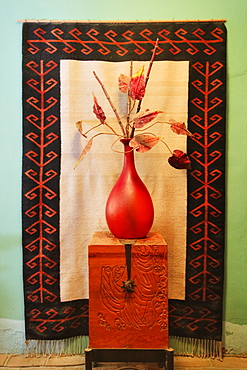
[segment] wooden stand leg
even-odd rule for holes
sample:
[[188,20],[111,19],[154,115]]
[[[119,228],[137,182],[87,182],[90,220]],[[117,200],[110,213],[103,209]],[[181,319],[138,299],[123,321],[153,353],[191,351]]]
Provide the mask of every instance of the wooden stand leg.
[[166,370],[173,370],[174,368],[174,350],[171,348],[167,349],[166,350],[166,357],[165,366]]
[[92,349],[88,348],[86,348],[85,351],[85,366],[86,370],[92,370]]

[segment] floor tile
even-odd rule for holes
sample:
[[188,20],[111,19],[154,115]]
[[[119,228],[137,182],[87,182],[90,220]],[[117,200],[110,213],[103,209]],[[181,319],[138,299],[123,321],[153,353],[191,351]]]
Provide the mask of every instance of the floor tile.
[[228,369],[247,369],[247,358],[238,357],[230,356],[232,357],[225,356],[222,362],[216,360],[212,361],[213,367],[217,368],[221,368],[224,367]]
[[47,360],[45,357],[26,357],[23,355],[10,355],[6,365],[8,367],[35,367],[45,365],[45,364]]
[[81,365],[85,364],[85,356],[83,355],[74,355],[72,356],[55,356],[47,359],[46,365],[51,366],[64,366],[71,365],[69,366],[76,365]]
[[0,354],[0,366],[3,366],[8,358],[9,355],[7,354]]
[[27,366],[9,367],[10,366],[6,367],[7,366],[1,367],[0,365],[0,370],[65,370],[63,369],[70,370],[82,370],[84,369],[77,366],[76,369],[72,366],[66,367],[59,367],[53,366],[55,367],[45,366],[31,366],[25,367]]
[[192,366],[196,368],[210,368],[211,366],[211,364],[210,359],[207,359],[195,357],[177,356],[175,356],[174,359],[174,366],[177,367],[190,367]]

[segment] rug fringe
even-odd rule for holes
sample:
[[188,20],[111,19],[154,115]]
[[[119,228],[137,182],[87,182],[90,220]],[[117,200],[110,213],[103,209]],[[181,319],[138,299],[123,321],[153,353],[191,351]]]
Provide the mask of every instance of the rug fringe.
[[[58,355],[58,356],[67,355],[83,355],[88,345],[88,336],[79,336],[58,340],[26,340],[26,346],[25,357],[34,357]],[[169,346],[173,348],[175,355],[184,356],[190,356],[192,357],[197,356],[203,358],[208,358],[217,359],[222,361],[223,355],[222,342],[213,340],[183,337],[173,336],[169,336]]]
[[193,357],[196,356],[204,358],[208,358],[217,359],[222,361],[223,355],[222,342],[220,341],[204,339],[190,338],[186,337],[170,336],[169,339],[170,339],[169,344],[174,350],[175,355],[185,356],[189,356]]
[[72,337],[64,339],[56,340],[25,340],[25,357],[39,357],[43,356],[43,357],[55,355],[61,356],[64,355],[84,355],[85,350],[88,346],[88,336],[75,336],[77,337]]

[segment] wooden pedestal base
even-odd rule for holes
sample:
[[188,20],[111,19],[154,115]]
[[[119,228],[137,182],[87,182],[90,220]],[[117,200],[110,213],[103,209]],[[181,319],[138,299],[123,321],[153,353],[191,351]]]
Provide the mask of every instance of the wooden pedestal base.
[[162,367],[166,370],[174,370],[173,349],[163,349],[165,350],[157,349],[120,349],[93,349],[87,348],[85,351],[85,356],[86,370],[92,370],[93,363],[121,362],[142,363],[157,363],[161,367]]
[[[92,363],[102,362],[133,362],[160,363],[167,370],[173,370],[173,350],[169,349],[168,338],[168,296],[167,257],[167,244],[159,233],[151,233],[145,238],[132,241],[120,241],[106,232],[96,232],[92,238],[89,247],[89,347],[86,351],[86,370],[92,370]],[[130,280],[130,268],[128,263],[126,266],[126,251],[131,245],[131,280],[133,280],[132,290],[127,290],[126,285]]]

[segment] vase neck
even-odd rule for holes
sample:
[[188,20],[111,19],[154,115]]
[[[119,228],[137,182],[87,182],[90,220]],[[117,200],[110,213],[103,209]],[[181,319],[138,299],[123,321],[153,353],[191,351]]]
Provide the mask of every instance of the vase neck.
[[124,166],[129,166],[131,165],[134,170],[135,168],[134,155],[134,151],[132,147],[130,147],[129,143],[131,139],[121,139],[120,141],[123,143],[124,147]]

